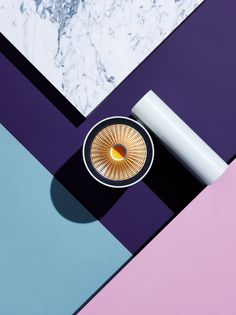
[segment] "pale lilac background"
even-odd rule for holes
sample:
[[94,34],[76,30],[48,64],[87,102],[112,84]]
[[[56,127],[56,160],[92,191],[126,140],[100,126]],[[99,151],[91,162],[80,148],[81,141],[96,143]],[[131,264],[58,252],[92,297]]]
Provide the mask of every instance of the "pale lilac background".
[[236,315],[236,302],[235,298],[236,286],[236,255],[235,251],[236,243],[236,196],[235,192],[236,182],[236,159],[223,176],[216,182],[207,188],[186,208],[136,257],[78,314],[83,315],[97,314],[110,315],[154,315],[158,314],[169,315],[181,315],[185,314],[198,315]]

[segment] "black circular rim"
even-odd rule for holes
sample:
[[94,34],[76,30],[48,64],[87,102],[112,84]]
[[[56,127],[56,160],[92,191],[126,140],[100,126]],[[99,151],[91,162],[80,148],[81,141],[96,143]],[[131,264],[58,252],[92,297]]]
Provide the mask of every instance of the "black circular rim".
[[[106,185],[111,186],[119,187],[128,186],[140,180],[148,171],[153,160],[154,151],[152,142],[148,133],[140,124],[133,120],[129,118],[121,117],[115,117],[113,118],[109,118],[100,122],[90,131],[84,144],[84,156],[85,162],[89,170],[94,177],[98,180]],[[147,150],[147,154],[145,162],[141,170],[137,174],[130,178],[125,180],[118,181],[109,179],[101,175],[95,168],[92,163],[90,152],[92,143],[96,135],[103,129],[108,126],[115,124],[124,124],[134,128],[140,133],[144,140],[146,145]]]

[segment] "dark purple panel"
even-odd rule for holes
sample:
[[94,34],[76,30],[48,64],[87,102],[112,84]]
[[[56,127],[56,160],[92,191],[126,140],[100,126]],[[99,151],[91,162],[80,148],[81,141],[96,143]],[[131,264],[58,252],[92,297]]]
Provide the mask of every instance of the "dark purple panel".
[[[201,136],[227,161],[236,153],[236,105],[235,83],[236,79],[236,44],[234,40],[236,25],[236,20],[234,14],[236,7],[235,1],[229,0],[226,4],[219,0],[208,0],[198,9],[111,94],[106,99],[87,119],[79,128],[74,127],[57,109],[53,107],[45,97],[30,83],[2,56],[1,61],[1,71],[6,77],[1,76],[1,98],[0,115],[1,123],[53,174],[60,174],[61,178],[65,177],[65,170],[74,171],[74,166],[70,164],[72,157],[81,147],[84,137],[93,124],[105,117],[115,115],[130,115],[130,108],[151,88],[160,96]],[[119,194],[101,190],[101,200],[112,209],[102,214],[100,220],[119,240],[133,252],[140,248],[161,226],[173,213],[143,182]],[[76,182],[73,187],[69,190],[76,189]],[[105,195],[109,201],[104,200]]]
[[[0,66],[4,74],[1,78],[2,91],[1,96],[0,121],[29,151],[77,197],[113,234],[133,253],[137,250],[159,229],[172,217],[173,213],[143,182],[127,190],[116,190],[102,186],[93,180],[82,163],[82,157],[80,149],[85,135],[92,123],[83,125],[78,129],[65,118],[5,57],[1,54]],[[51,188],[51,196],[57,210],[66,218],[76,222],[89,223],[93,217],[81,217],[79,213],[74,213],[69,210],[70,206],[58,191],[57,182],[53,180]]]

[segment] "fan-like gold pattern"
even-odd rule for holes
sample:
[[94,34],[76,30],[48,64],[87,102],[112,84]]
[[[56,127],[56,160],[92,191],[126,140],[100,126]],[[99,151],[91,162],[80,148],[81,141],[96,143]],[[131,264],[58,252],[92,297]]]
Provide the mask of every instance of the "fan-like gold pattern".
[[111,180],[120,181],[129,179],[136,175],[142,168],[146,160],[147,152],[147,148],[144,139],[138,131],[128,125],[122,124],[114,124],[106,127],[99,132],[95,137],[91,145],[91,160],[94,167],[102,176]]

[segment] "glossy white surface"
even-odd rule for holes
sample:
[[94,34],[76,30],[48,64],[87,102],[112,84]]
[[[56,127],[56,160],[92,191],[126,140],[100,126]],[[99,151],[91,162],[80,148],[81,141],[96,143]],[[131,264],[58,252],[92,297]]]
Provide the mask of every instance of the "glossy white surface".
[[153,132],[182,163],[197,177],[206,185],[212,184],[215,181],[225,172],[229,165],[213,151],[191,128],[169,107],[152,91],[149,91],[132,109],[132,114]]
[[105,0],[0,0],[0,30],[42,73],[82,114],[87,115],[154,49],[204,0],[201,0]]

